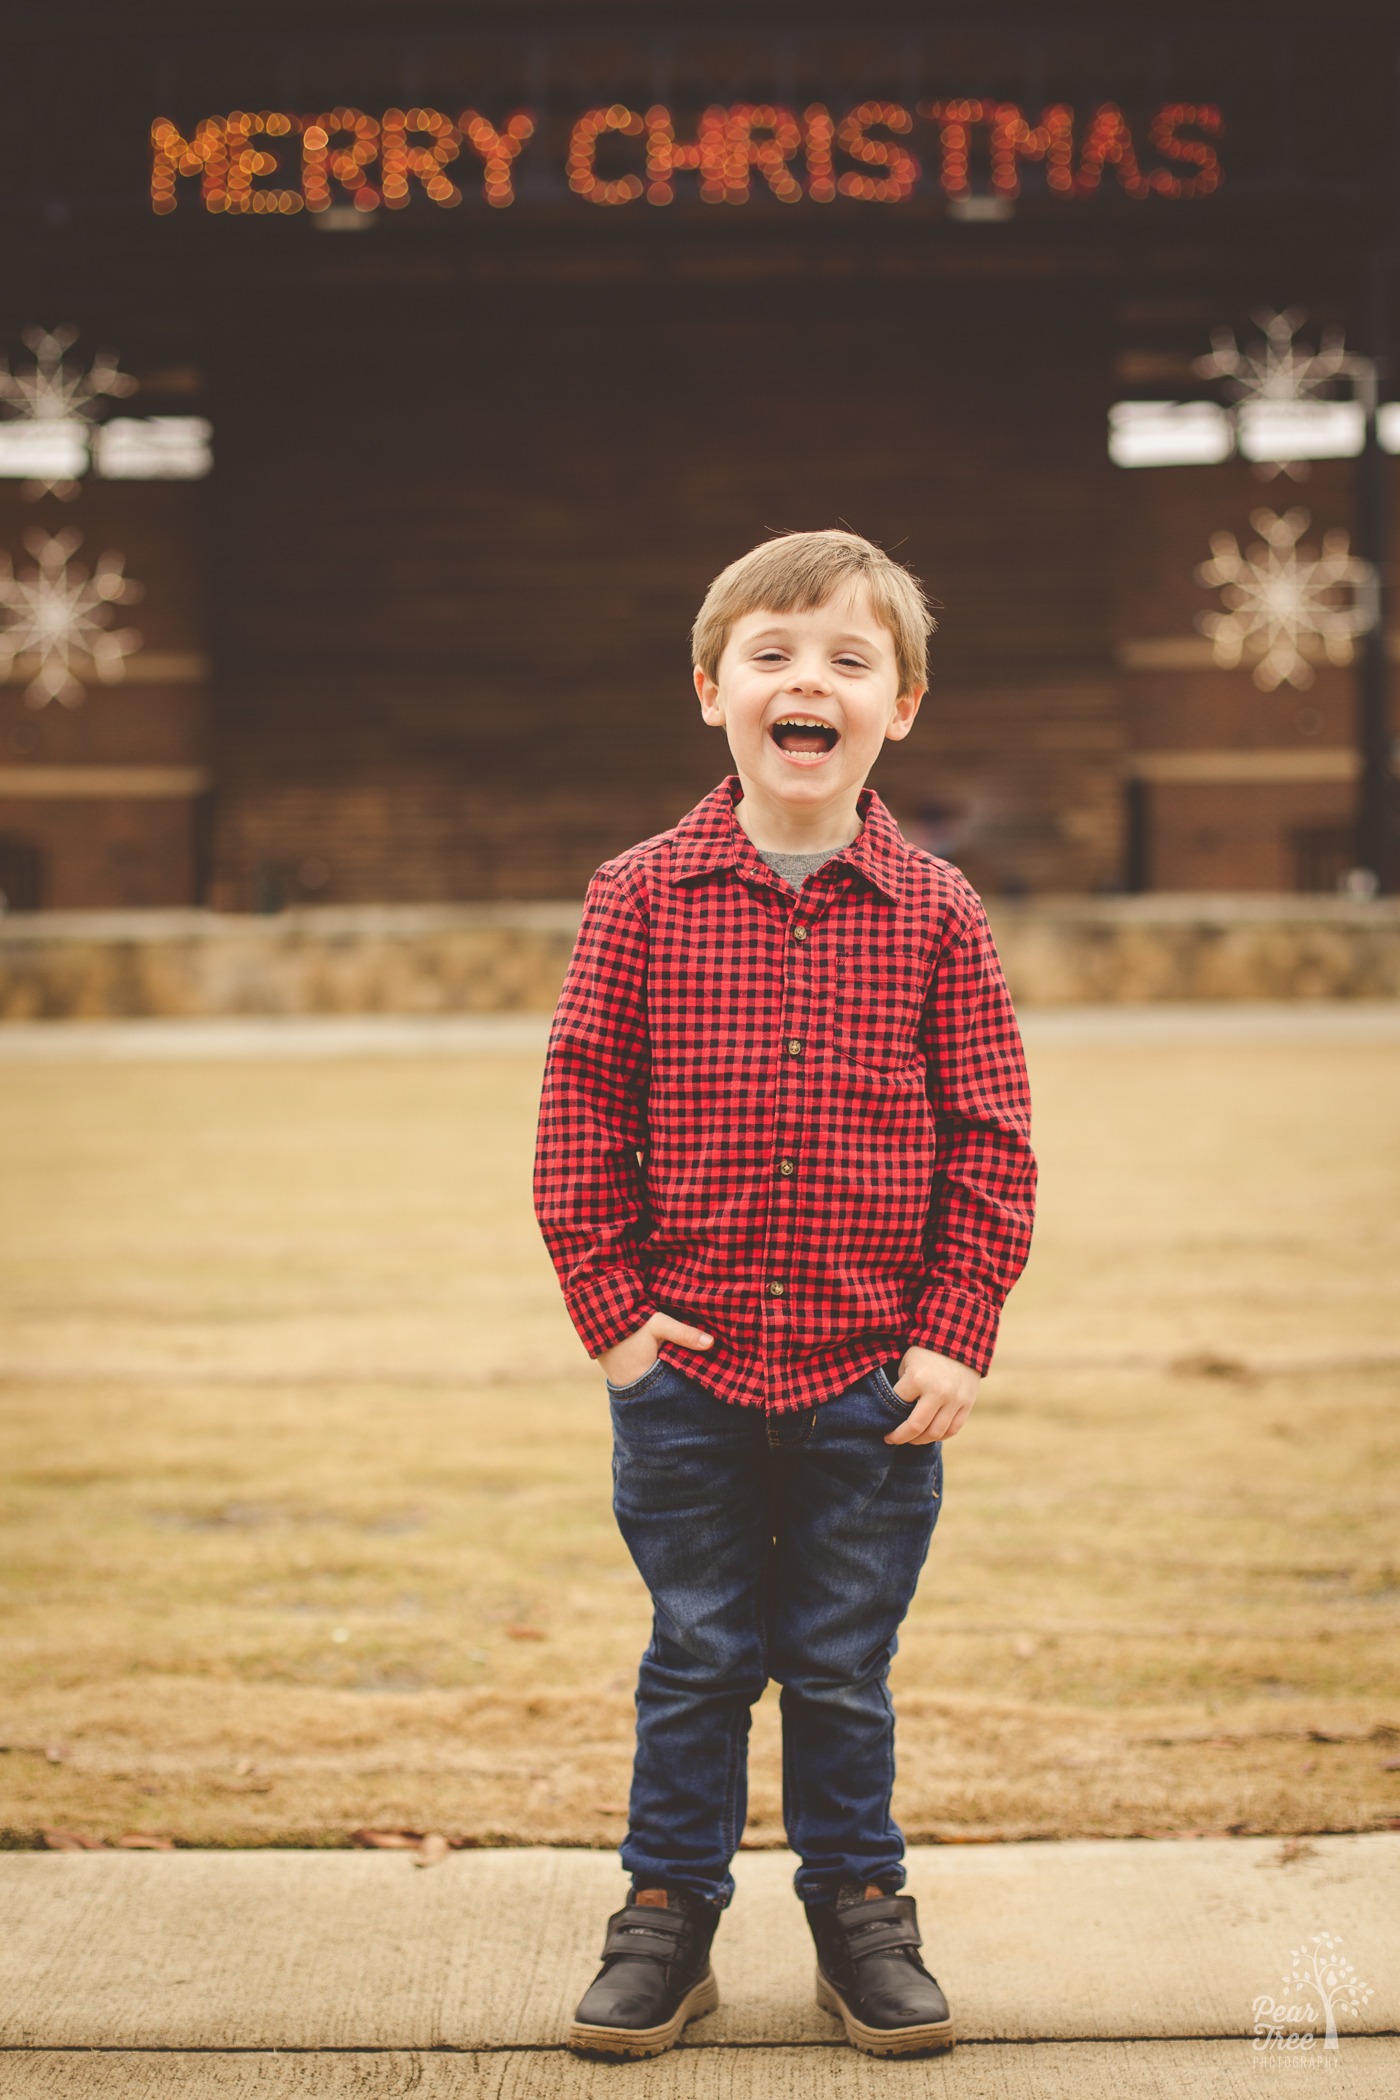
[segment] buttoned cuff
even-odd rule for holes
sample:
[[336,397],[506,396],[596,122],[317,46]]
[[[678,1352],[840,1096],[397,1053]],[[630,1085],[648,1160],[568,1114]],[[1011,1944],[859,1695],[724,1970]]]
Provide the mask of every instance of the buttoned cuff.
[[639,1271],[634,1266],[607,1269],[565,1289],[566,1308],[589,1356],[594,1358],[643,1327],[656,1308],[650,1302]]
[[985,1377],[992,1359],[999,1325],[1000,1307],[980,1295],[940,1281],[929,1286],[920,1298],[908,1331],[908,1343],[953,1358]]

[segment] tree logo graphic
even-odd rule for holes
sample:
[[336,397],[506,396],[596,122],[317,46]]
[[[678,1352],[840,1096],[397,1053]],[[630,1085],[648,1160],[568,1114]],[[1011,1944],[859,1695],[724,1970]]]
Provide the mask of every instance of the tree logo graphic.
[[1282,1979],[1286,1992],[1300,1989],[1308,1995],[1300,2002],[1281,2002],[1264,1993],[1254,2000],[1254,2049],[1295,2053],[1315,2047],[1319,2004],[1325,2025],[1324,2052],[1339,2049],[1338,2016],[1358,2017],[1375,1992],[1358,1975],[1338,1936],[1324,1931],[1312,1935],[1309,1942],[1291,1951],[1290,1964]]

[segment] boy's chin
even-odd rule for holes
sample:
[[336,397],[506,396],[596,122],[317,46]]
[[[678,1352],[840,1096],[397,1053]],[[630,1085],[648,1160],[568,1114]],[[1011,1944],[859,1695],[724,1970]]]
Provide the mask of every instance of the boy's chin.
[[834,756],[819,764],[798,766],[779,758],[775,761],[765,758],[752,770],[741,767],[753,787],[775,801],[800,805],[826,801],[857,790],[863,783],[864,775],[857,777],[849,763],[840,763]]

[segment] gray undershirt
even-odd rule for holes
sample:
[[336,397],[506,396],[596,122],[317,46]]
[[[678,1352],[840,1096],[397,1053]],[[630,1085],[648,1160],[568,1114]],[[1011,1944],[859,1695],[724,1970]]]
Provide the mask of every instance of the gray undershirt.
[[800,889],[805,879],[828,861],[846,850],[844,845],[814,852],[802,853],[780,853],[755,848],[761,858],[783,881],[796,889]]

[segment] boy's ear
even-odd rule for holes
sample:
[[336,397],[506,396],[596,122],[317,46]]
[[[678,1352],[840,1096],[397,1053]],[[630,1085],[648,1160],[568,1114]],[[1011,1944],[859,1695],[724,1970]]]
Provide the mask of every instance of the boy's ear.
[[886,740],[899,741],[907,737],[911,731],[926,689],[922,687],[915,687],[896,701],[890,722],[885,733]]
[[722,706],[719,699],[719,687],[702,666],[697,664],[694,668],[694,684],[700,703],[703,720],[710,726],[722,726],[724,718]]

